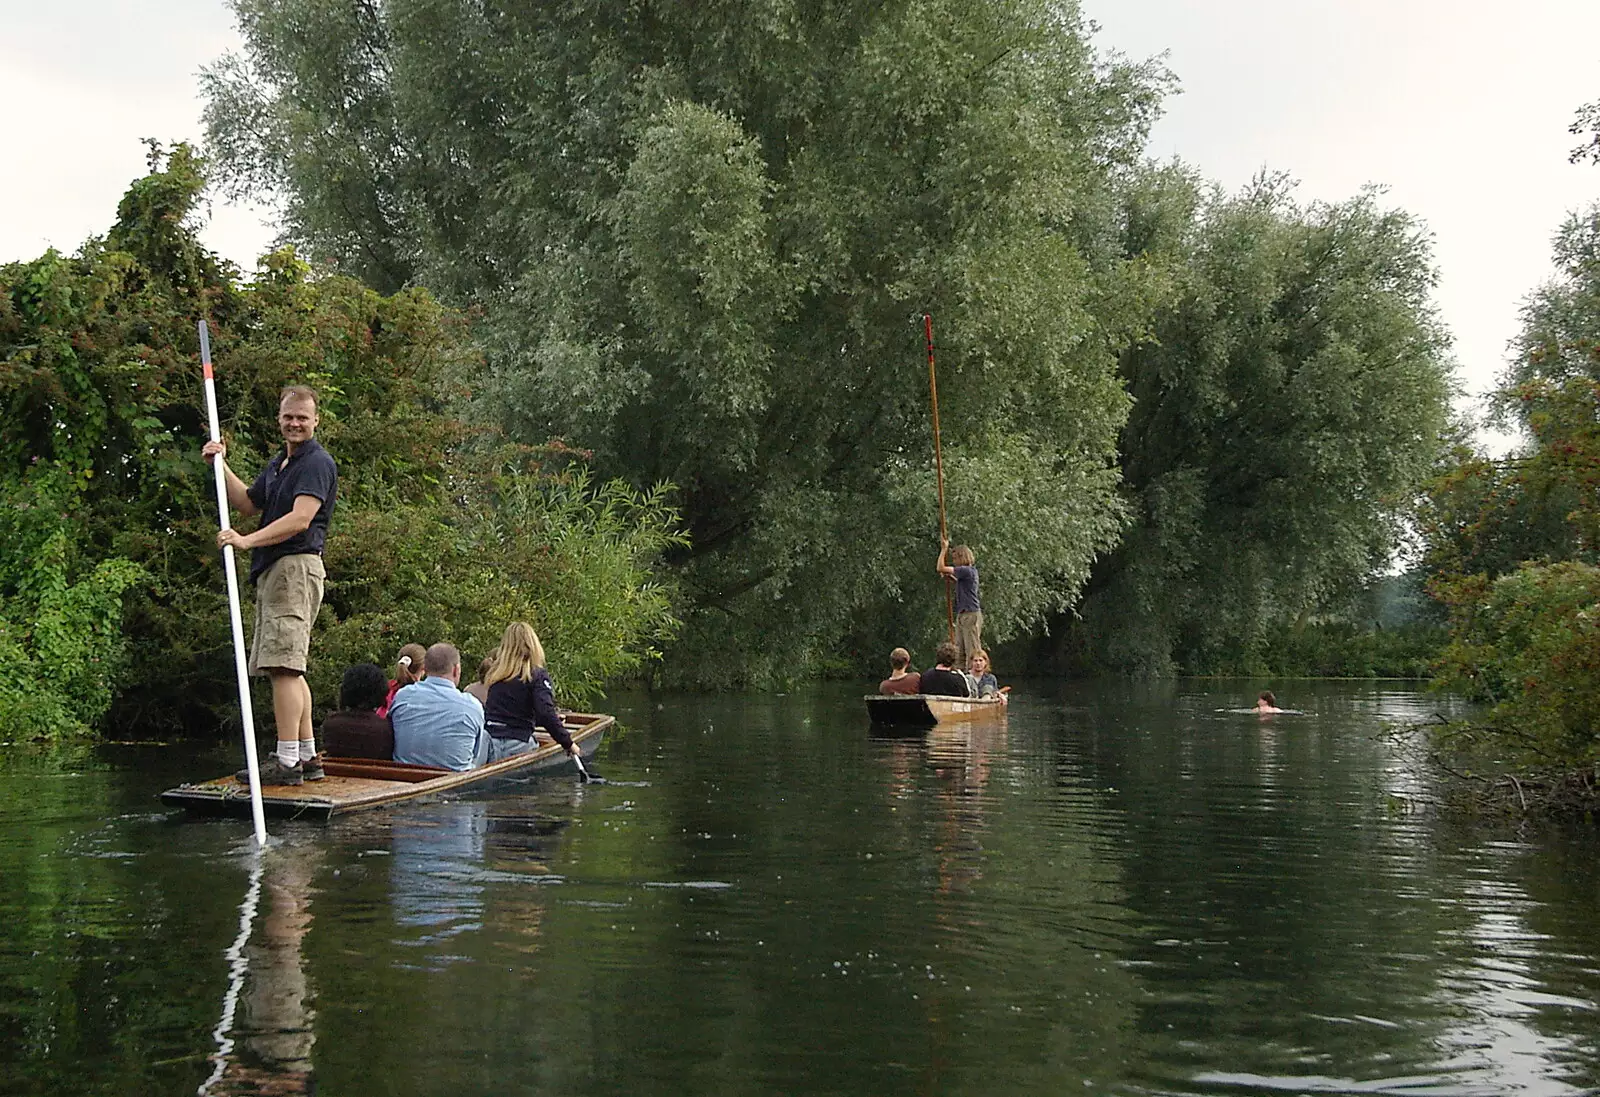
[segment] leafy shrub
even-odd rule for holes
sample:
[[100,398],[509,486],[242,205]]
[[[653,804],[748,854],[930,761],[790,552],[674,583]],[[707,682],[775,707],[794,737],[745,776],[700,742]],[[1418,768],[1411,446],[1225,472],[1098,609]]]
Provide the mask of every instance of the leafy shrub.
[[1448,593],[1456,611],[1452,639],[1441,659],[1440,680],[1491,706],[1476,737],[1493,739],[1505,760],[1534,765],[1577,766],[1600,760],[1600,584],[1600,568],[1571,559],[1553,564],[1528,565],[1492,581],[1476,575],[1456,582]]
[[0,666],[0,734],[33,737],[50,737],[88,730],[107,712],[117,683],[125,678],[125,646],[122,635],[123,593],[148,577],[142,568],[122,558],[101,560],[73,582],[76,537],[69,518],[76,490],[60,467],[44,466],[0,489]]

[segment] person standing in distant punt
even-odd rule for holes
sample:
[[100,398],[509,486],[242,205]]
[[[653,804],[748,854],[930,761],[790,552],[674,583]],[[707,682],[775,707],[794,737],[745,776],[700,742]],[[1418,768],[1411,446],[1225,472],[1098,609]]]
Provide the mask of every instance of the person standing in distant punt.
[[954,604],[956,644],[957,652],[954,667],[967,668],[973,654],[981,649],[981,631],[983,620],[980,603],[979,578],[972,549],[962,544],[951,549],[947,538],[941,540],[941,548],[936,567],[938,573],[956,584]]
[[891,675],[879,684],[879,693],[890,695],[900,694],[911,695],[920,692],[920,673],[910,669],[910,654],[906,649],[898,647],[891,652]]
[[555,704],[552,681],[545,667],[545,654],[537,634],[525,622],[513,622],[505,631],[493,665],[485,679],[489,689],[486,710],[487,727],[491,738],[491,762],[536,749],[535,728],[542,729],[570,755],[576,754],[576,748]]
[[[321,607],[325,576],[322,556],[337,495],[338,474],[334,460],[314,437],[318,419],[316,393],[305,386],[288,386],[279,393],[278,426],[285,445],[248,487],[227,465],[225,442],[208,440],[201,451],[208,462],[221,460],[228,502],[242,517],[261,515],[259,527],[248,535],[231,528],[218,531],[217,545],[251,550],[250,578],[256,593],[256,612],[249,662],[250,673],[270,677],[278,747],[259,772],[262,785],[296,785],[325,777],[315,749],[311,692],[305,677],[311,629]],[[235,776],[248,784],[248,769]]]
[[946,640],[935,649],[936,666],[932,669],[921,673],[918,691],[923,694],[963,698],[971,697],[966,676],[955,669],[957,657],[956,645]]

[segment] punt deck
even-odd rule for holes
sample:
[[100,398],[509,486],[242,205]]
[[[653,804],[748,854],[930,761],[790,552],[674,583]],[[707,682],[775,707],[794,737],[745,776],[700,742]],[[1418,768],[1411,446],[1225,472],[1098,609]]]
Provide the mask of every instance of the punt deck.
[[[370,809],[493,780],[503,776],[572,766],[572,760],[553,741],[535,750],[465,772],[372,759],[324,757],[325,779],[296,786],[263,786],[263,811],[269,816],[325,821],[336,815]],[[162,802],[196,814],[250,816],[249,788],[231,776],[181,785],[161,793]],[[570,713],[562,714],[568,731],[586,759],[592,756],[615,721],[611,715]]]

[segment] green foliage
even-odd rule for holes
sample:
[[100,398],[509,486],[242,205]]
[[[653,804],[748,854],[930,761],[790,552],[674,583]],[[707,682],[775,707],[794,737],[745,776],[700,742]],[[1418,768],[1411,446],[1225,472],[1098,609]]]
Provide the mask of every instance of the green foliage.
[[104,559],[87,568],[77,546],[80,533],[72,519],[79,487],[60,466],[34,466],[16,481],[0,482],[0,659],[7,670],[0,682],[0,735],[50,738],[89,730],[109,709],[115,687],[128,676],[122,632],[123,594],[148,578],[142,568],[123,558]]
[[1553,241],[1553,259],[1558,273],[1532,292],[1522,308],[1522,329],[1514,345],[1515,356],[1504,376],[1500,404],[1509,419],[1524,423],[1539,409],[1538,393],[1523,389],[1531,382],[1542,381],[1557,384],[1574,377],[1600,378],[1600,202],[1566,218]]
[[1573,149],[1570,155],[1571,162],[1576,163],[1586,158],[1596,164],[1600,164],[1600,100],[1580,107],[1575,118],[1568,131],[1575,136],[1586,137],[1586,141]]
[[1447,734],[1518,768],[1573,770],[1600,761],[1596,732],[1600,725],[1600,451],[1600,206],[1565,222],[1555,242],[1558,275],[1531,294],[1523,310],[1523,329],[1498,402],[1505,417],[1525,427],[1531,444],[1523,452],[1493,461],[1459,447],[1454,462],[1435,479],[1420,514],[1432,591],[1450,610],[1451,642],[1440,661],[1440,680],[1487,703],[1486,719],[1452,728]]
[[328,603],[339,608],[314,637],[318,665],[312,679],[314,695],[335,697],[341,670],[352,662],[387,659],[406,642],[448,639],[464,651],[468,678],[480,657],[497,645],[507,622],[526,619],[540,633],[563,704],[582,705],[597,699],[607,681],[640,671],[676,629],[668,589],[655,580],[650,567],[665,549],[683,543],[665,488],[638,494],[617,481],[594,487],[584,469],[550,475],[522,460],[498,466],[481,484],[463,485],[459,497],[361,509],[339,519],[339,535],[328,542]]
[[1459,581],[1452,590],[1455,611],[1451,642],[1440,662],[1440,681],[1487,703],[1491,707],[1472,737],[1491,742],[1503,761],[1527,765],[1571,767],[1591,765],[1600,757],[1600,567],[1572,560],[1526,566],[1492,581],[1481,578]]
[[1390,563],[1415,493],[1430,471],[1448,415],[1447,343],[1429,304],[1434,278],[1424,229],[1405,214],[1381,208],[1376,193],[1335,205],[1297,206],[1286,180],[1265,177],[1234,198],[1206,191],[1182,172],[1166,169],[1129,188],[1124,233],[1128,253],[1145,255],[1176,282],[1175,299],[1157,312],[1153,336],[1124,352],[1121,367],[1135,407],[1121,435],[1123,483],[1134,521],[1116,551],[1097,563],[1074,636],[1092,665],[1149,674],[1262,666],[1282,624],[1333,613]]
[[[209,318],[220,403],[233,466],[248,477],[281,445],[275,422],[278,392],[287,383],[309,383],[320,391],[320,437],[341,464],[340,496],[328,549],[330,581],[323,619],[313,633],[313,683],[322,706],[336,700],[333,685],[348,660],[388,661],[398,643],[449,638],[481,650],[517,614],[539,623],[566,701],[591,700],[608,677],[638,670],[675,628],[668,592],[649,571],[661,551],[683,544],[666,488],[636,492],[616,482],[594,483],[572,450],[527,451],[455,416],[482,364],[463,317],[418,288],[384,296],[343,275],[317,277],[289,248],[266,256],[252,281],[243,284],[195,242],[189,217],[203,184],[199,162],[181,145],[130,189],[113,232],[70,258],[55,253],[0,268],[0,410],[9,425],[0,446],[0,492],[21,502],[0,514],[0,578],[5,654],[32,669],[0,687],[23,694],[5,705],[42,728],[82,727],[100,720],[120,686],[112,719],[172,725],[207,723],[235,708],[226,599],[216,548],[214,482],[198,451],[205,434],[195,320]],[[122,631],[116,626],[121,594],[136,584]]]
[[491,373],[476,395],[480,415],[526,444],[561,437],[592,452],[597,470],[643,489],[667,479],[679,485],[692,547],[673,555],[690,612],[671,667],[678,679],[719,684],[781,680],[827,668],[851,644],[872,653],[941,628],[927,389],[918,315],[936,316],[953,535],[993,563],[985,630],[997,639],[1030,627],[1068,603],[1123,518],[1115,487],[1115,443],[1128,409],[1115,360],[1164,289],[1158,272],[1117,250],[1114,196],[1169,80],[1160,69],[1097,61],[1075,5],[1018,0],[809,7],[782,2],[644,7],[594,3],[483,8],[426,0],[354,8],[327,0],[234,0],[247,49],[207,74],[209,139],[234,185],[280,188],[291,234],[313,254],[384,289],[422,281],[453,303],[483,307]]

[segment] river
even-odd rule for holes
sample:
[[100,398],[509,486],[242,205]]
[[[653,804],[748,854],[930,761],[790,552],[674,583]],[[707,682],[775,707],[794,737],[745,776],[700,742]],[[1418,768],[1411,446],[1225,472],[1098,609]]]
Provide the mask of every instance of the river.
[[1448,702],[1395,684],[1276,683],[1280,703],[1304,713],[1266,717],[1231,711],[1254,699],[1251,682],[1026,685],[1006,722],[903,738],[873,738],[855,689],[823,687],[788,696],[615,695],[606,706],[621,722],[594,762],[606,784],[543,776],[320,825],[273,822],[270,852],[253,856],[248,822],[183,820],[156,802],[160,789],[234,764],[225,748],[146,744],[0,756],[0,1094],[647,1095],[730,1094],[1568,1094],[1600,1087],[1600,845],[1589,828],[1458,821],[1420,807],[1434,792],[1391,725],[1426,718]]

